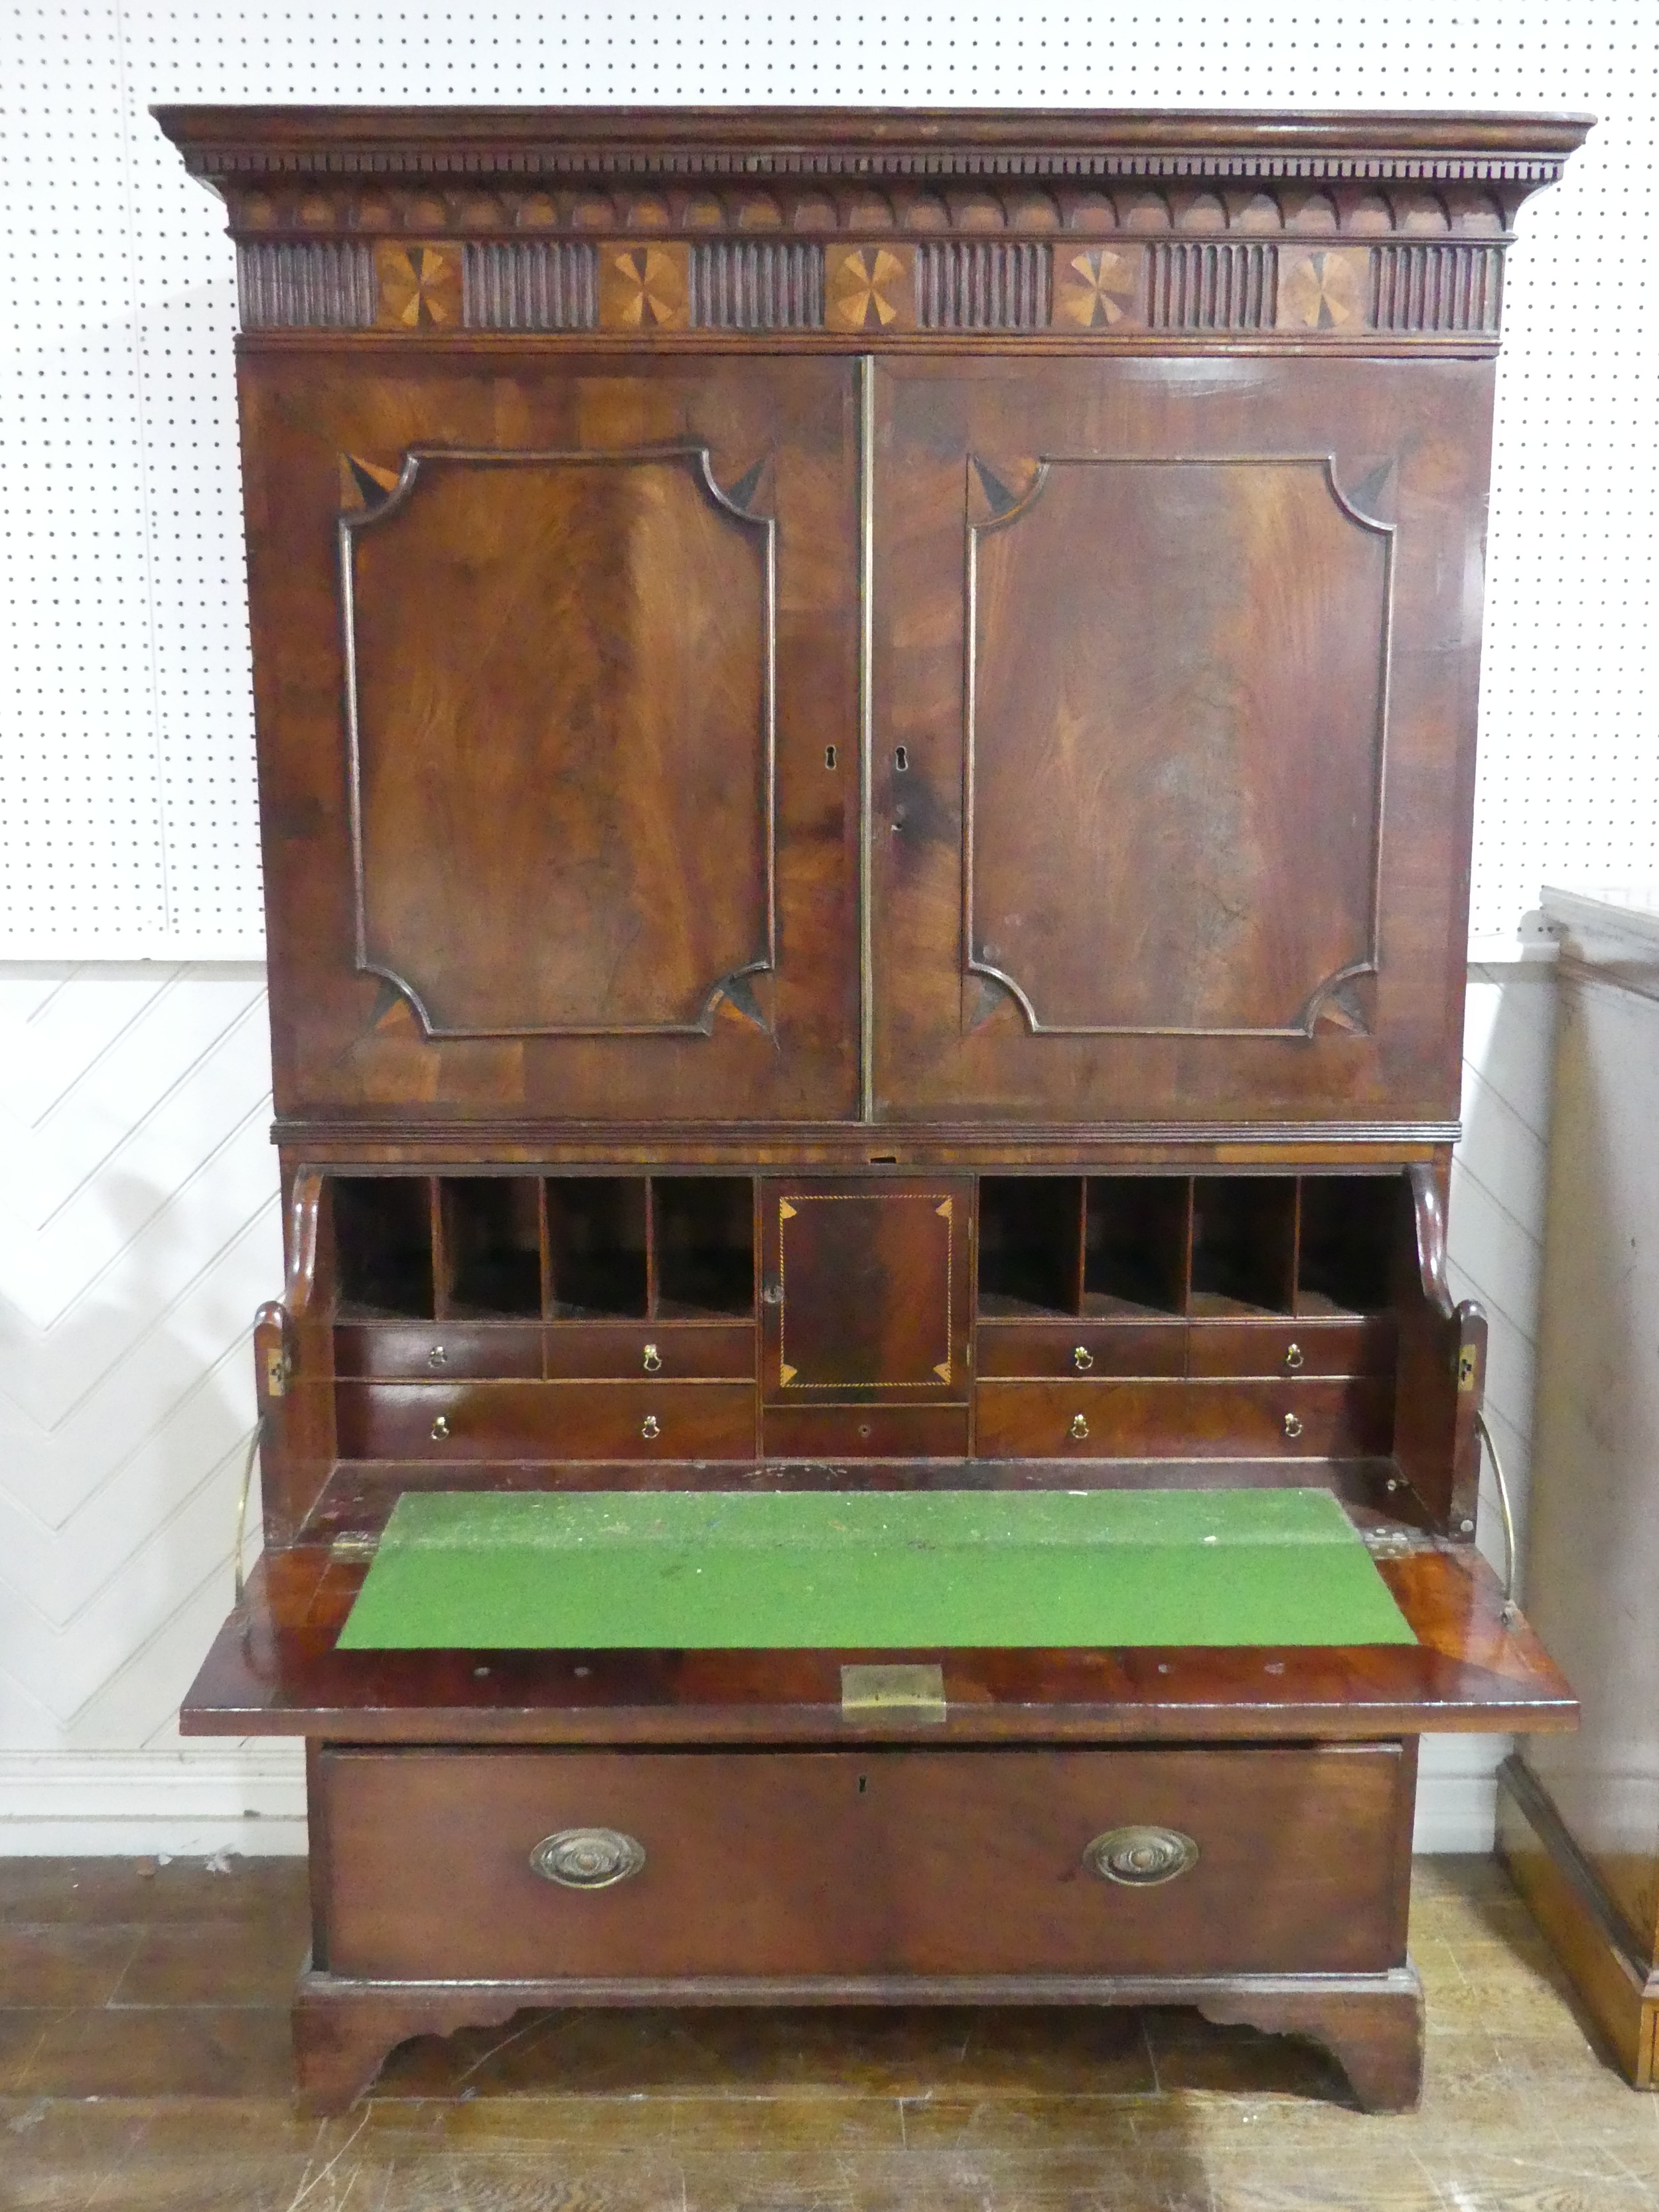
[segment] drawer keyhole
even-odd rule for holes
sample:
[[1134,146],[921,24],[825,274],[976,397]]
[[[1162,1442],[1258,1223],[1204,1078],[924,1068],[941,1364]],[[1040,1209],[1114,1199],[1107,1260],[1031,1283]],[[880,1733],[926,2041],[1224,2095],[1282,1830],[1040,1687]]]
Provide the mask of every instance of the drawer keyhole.
[[1287,1438],[1294,1440],[1302,1435],[1304,1425],[1301,1418],[1293,1412],[1289,1412],[1283,1416],[1283,1433]]
[[436,1370],[444,1368],[447,1363],[447,1348],[439,1343],[430,1348],[427,1356],[428,1367]]
[[644,1371],[653,1374],[660,1371],[663,1364],[657,1345],[648,1343],[644,1346],[642,1363]]
[[447,1440],[452,1434],[451,1424],[447,1416],[440,1414],[433,1421],[430,1431],[431,1438],[434,1441]]
[[647,1414],[641,1424],[640,1434],[647,1441],[655,1440],[660,1434],[660,1425],[655,1414]]
[[1088,1423],[1085,1415],[1079,1412],[1072,1418],[1069,1426],[1069,1433],[1073,1439],[1079,1441],[1085,1440],[1090,1433]]
[[1305,1364],[1305,1356],[1300,1345],[1292,1341],[1286,1348],[1284,1363],[1286,1369],[1292,1372],[1300,1370]]
[[1079,1371],[1086,1371],[1093,1368],[1094,1363],[1093,1355],[1086,1346],[1079,1345],[1073,1349],[1072,1356],[1074,1368]]

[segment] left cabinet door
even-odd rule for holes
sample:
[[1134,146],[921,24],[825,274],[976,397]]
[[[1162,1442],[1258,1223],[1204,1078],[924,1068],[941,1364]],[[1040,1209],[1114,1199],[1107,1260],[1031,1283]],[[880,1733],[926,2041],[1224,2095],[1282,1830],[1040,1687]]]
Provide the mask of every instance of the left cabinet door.
[[856,421],[848,363],[425,350],[414,360],[346,345],[252,346],[242,358],[241,404],[277,1106],[282,1114],[471,1122],[846,1118],[857,1104],[858,580]]

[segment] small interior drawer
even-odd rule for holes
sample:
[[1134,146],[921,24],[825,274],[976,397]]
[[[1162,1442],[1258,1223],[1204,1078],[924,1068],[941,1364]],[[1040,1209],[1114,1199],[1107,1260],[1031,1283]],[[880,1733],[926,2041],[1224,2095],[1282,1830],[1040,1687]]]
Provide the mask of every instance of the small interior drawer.
[[[337,1974],[435,1978],[759,1974],[1377,1971],[1401,1960],[1412,1787],[1409,1760],[1390,1742],[1310,1747],[684,1753],[518,1749],[323,1752],[317,1822],[327,1968]],[[601,1887],[571,1886],[532,1867],[537,1847],[556,1870],[618,1875]]]
[[1392,1316],[1337,1320],[1199,1319],[1191,1323],[1188,1372],[1194,1376],[1328,1376],[1384,1375],[1393,1370],[1398,1335]]
[[989,1457],[1324,1457],[1386,1452],[1392,1443],[1392,1385],[1370,1379],[1272,1382],[1102,1381],[1082,1378],[1070,1382],[1001,1381],[980,1383],[975,1391],[975,1449]]
[[434,1384],[342,1383],[337,1391],[339,1450],[345,1458],[444,1460],[751,1458],[755,1450],[755,1389],[743,1383],[480,1382],[459,1387]]
[[752,1379],[756,1373],[757,1338],[754,1323],[639,1322],[629,1323],[551,1322],[545,1331],[545,1372],[550,1378]]
[[965,1406],[897,1407],[865,1404],[802,1407],[765,1407],[763,1418],[764,1455],[768,1460],[933,1457],[962,1458],[969,1449],[969,1411]]
[[452,1378],[537,1378],[542,1373],[542,1332],[535,1322],[340,1322],[334,1330],[335,1370],[339,1376],[438,1381]]
[[981,1322],[975,1339],[980,1376],[1037,1378],[1088,1375],[1178,1377],[1186,1370],[1186,1328],[1179,1317],[1168,1322],[1102,1323],[1082,1320],[1057,1322]]

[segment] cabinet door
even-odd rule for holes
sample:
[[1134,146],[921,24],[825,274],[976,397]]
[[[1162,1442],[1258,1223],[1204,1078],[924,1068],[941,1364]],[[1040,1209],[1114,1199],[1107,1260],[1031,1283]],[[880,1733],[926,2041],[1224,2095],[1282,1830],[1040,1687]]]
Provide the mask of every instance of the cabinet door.
[[243,412],[279,1110],[472,1121],[840,1117],[857,1103],[857,453],[850,365],[833,361],[651,361],[420,349],[412,357],[325,344],[245,356]]
[[770,1178],[762,1183],[763,1395],[773,1407],[962,1401],[966,1396],[971,1287],[972,1182],[948,1176],[892,1178],[854,1186],[844,1180]]
[[1456,1112],[1490,367],[1476,362],[1050,359],[886,362],[880,370],[876,514],[873,821],[875,1098],[880,1117],[1188,1124],[1449,1121]]

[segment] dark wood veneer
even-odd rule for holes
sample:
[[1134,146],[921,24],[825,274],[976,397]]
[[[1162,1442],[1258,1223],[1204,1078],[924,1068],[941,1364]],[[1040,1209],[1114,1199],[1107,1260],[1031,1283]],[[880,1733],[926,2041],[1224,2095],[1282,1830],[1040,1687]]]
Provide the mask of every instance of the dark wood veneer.
[[[295,2011],[301,2092],[318,2110],[349,2102],[394,2041],[546,2002],[1174,2002],[1326,2040],[1370,2107],[1410,2105],[1421,2075],[1421,1995],[1403,1948],[1418,1735],[1571,1725],[1571,1695],[1473,1549],[1486,1320],[1447,1287],[1444,1213],[1458,1101],[1484,518],[1503,260],[1519,207],[1583,138],[1583,118],[1231,113],[267,108],[159,110],[188,167],[222,193],[240,264],[239,374],[287,1282],[255,1322],[266,1551],[183,1708],[185,1731],[310,1737],[316,1954]],[[369,1547],[405,1491],[1279,1485],[1328,1486],[1371,1540],[1419,1642],[1405,1648],[905,1653],[943,1668],[945,1715],[843,1712],[839,1652],[349,1653],[336,1645]],[[639,1879],[580,1896],[529,1871],[539,1835],[595,1821],[649,1831]],[[1083,1867],[1091,1837],[1137,1819],[1192,1833],[1200,1858],[1168,1887],[1118,1891]]]

